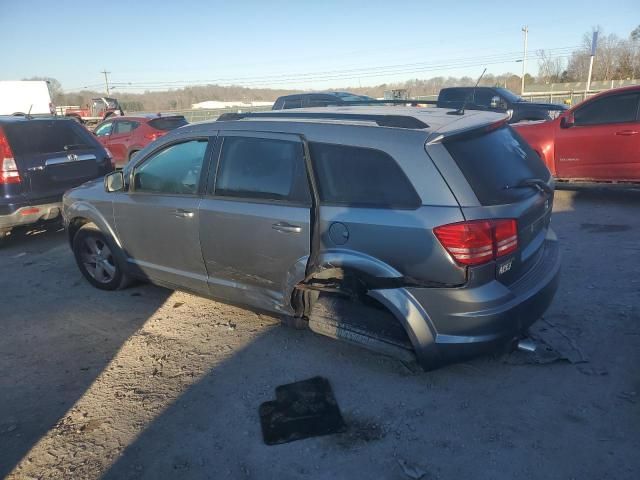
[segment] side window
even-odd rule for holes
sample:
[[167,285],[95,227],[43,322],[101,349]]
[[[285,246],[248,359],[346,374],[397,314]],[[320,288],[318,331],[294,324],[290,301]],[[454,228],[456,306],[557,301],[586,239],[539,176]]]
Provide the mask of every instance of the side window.
[[635,93],[614,95],[595,100],[576,110],[574,115],[575,121],[575,125],[591,125],[612,123],[631,122],[637,120],[639,94]]
[[113,122],[106,122],[99,126],[94,132],[97,137],[100,137],[108,135],[111,133],[112,126]]
[[127,121],[115,121],[114,124],[114,134],[118,134],[129,133],[133,131],[139,124],[137,122]]
[[474,103],[479,106],[487,108],[491,108],[491,101],[493,97],[497,97],[496,93],[490,90],[486,89],[477,89],[476,94],[470,93],[476,97]]
[[463,102],[469,92],[464,89],[448,89],[442,91],[438,99],[443,102]]
[[318,143],[310,143],[310,151],[314,169],[318,184],[320,199],[322,203],[354,206],[384,208],[415,209],[421,204],[420,199],[405,174],[391,156],[379,150],[357,147]]
[[310,199],[302,143],[275,139],[244,137],[226,137],[223,142],[215,186],[215,195],[240,198],[252,198],[270,200],[282,200],[296,202],[309,203]]
[[208,141],[199,139],[171,145],[156,153],[143,162],[134,172],[134,188],[136,192],[142,192],[172,194],[186,194],[193,195],[197,193],[204,158]]
[[282,109],[287,109],[302,108],[302,100],[300,97],[296,97],[298,98],[285,99],[283,105]]

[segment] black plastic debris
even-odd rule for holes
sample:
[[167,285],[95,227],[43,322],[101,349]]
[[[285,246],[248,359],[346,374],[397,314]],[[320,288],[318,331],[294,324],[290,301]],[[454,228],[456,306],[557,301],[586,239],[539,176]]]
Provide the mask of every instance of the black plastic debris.
[[328,380],[322,377],[315,377],[310,379],[285,385],[277,386],[276,391],[276,400],[265,402],[260,405],[259,412],[264,442],[268,445],[282,444],[306,438],[344,432],[346,427]]

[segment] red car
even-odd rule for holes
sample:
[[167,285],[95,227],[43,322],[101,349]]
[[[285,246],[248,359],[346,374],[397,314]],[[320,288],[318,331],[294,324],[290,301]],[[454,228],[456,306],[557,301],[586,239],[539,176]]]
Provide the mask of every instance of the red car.
[[542,158],[553,175],[560,180],[607,182],[640,182],[640,86],[631,86],[606,91],[592,97],[561,114],[556,119],[544,122],[513,125],[516,129]]
[[120,168],[126,164],[133,156],[137,152],[153,141],[174,129],[188,124],[184,116],[179,115],[165,116],[158,114],[148,115],[112,117],[104,121],[95,128],[94,133],[102,145],[106,147],[111,153],[115,167]]

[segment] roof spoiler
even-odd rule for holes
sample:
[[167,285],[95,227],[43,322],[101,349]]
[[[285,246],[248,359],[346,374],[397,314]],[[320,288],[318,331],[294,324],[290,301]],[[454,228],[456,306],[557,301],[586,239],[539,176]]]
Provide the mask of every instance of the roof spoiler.
[[298,112],[291,110],[292,111],[282,110],[271,112],[223,113],[216,121],[232,121],[241,120],[247,118],[283,118],[302,119],[335,120],[369,121],[375,123],[379,126],[388,127],[410,129],[426,129],[430,126],[414,116],[405,115],[361,114],[350,113],[330,112]]
[[439,143],[443,143],[477,135],[485,134],[503,127],[507,125],[512,115],[505,115],[505,117],[497,121],[491,123],[478,126],[474,126],[467,128],[458,129],[447,133],[443,133],[436,131],[434,132],[427,138],[426,145],[431,145]]

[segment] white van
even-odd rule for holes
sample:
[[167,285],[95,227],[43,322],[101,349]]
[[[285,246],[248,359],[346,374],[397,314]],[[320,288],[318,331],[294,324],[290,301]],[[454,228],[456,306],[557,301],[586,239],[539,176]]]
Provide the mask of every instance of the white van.
[[55,115],[55,107],[52,101],[47,81],[0,81],[0,115],[26,114],[37,115]]

